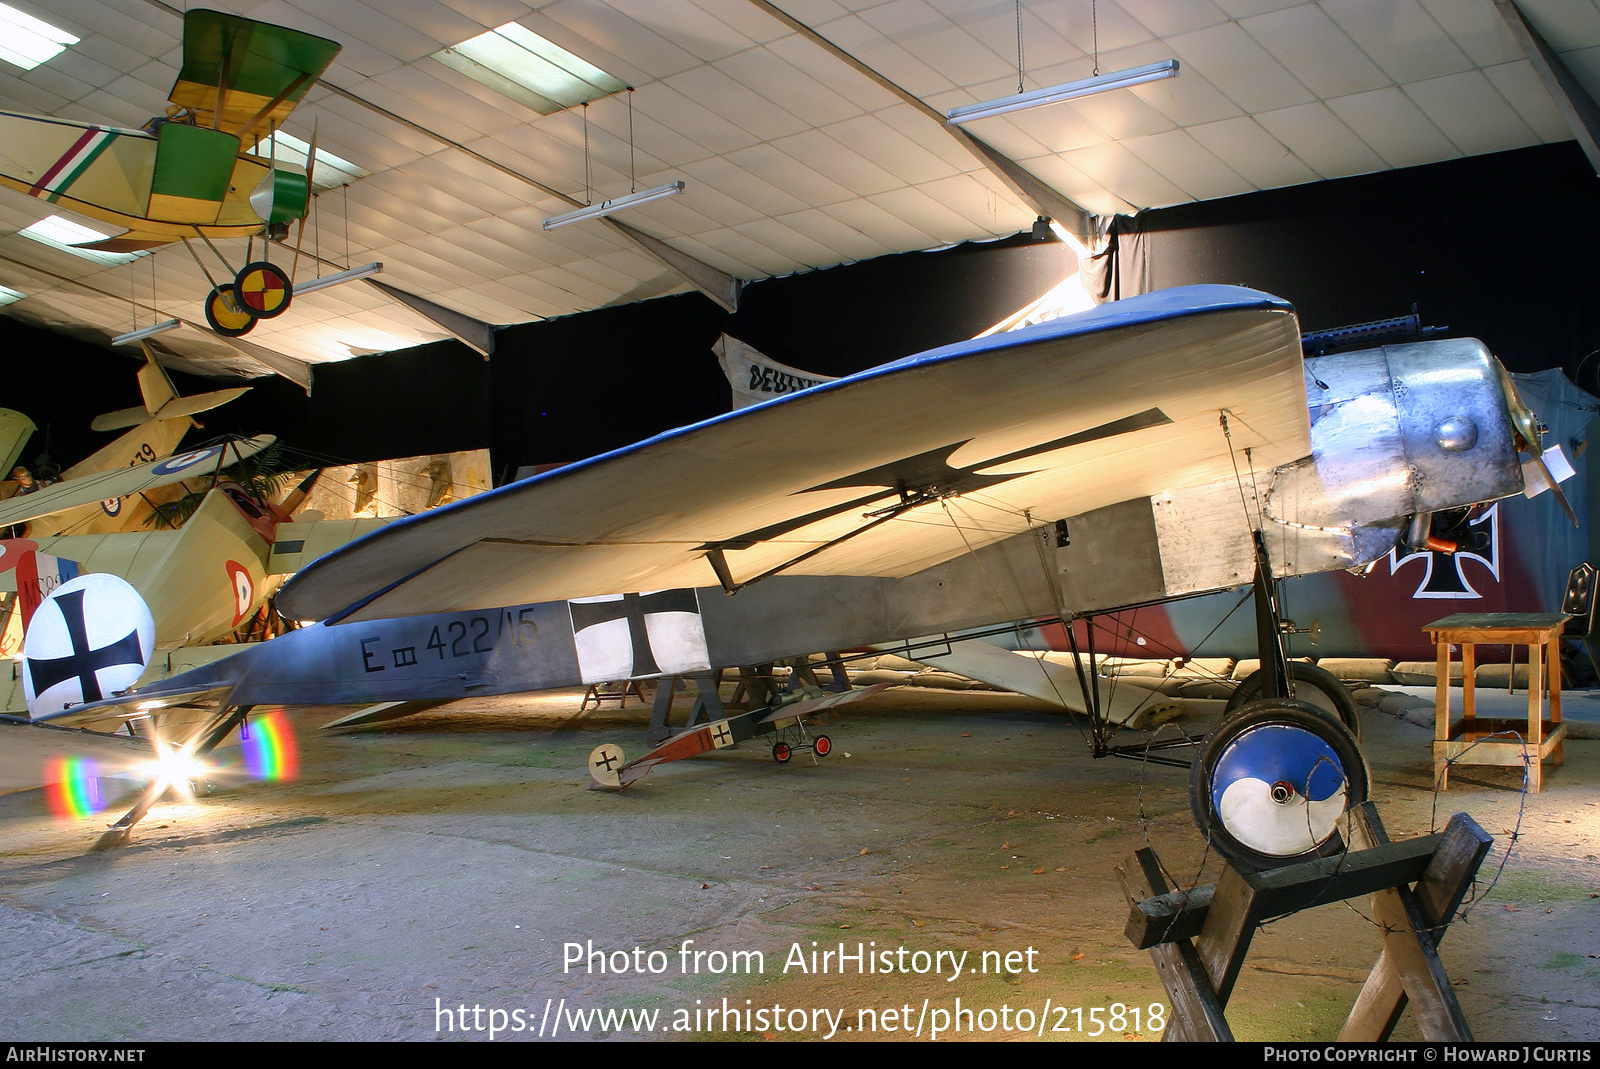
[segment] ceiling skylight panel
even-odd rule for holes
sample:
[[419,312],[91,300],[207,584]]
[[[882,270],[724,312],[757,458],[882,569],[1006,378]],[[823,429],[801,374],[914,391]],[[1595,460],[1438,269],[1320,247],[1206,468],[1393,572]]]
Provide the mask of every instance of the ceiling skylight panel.
[[627,89],[627,84],[513,21],[433,55],[440,62],[542,114],[549,114]]
[[[369,177],[370,173],[319,146],[317,150],[312,183],[312,192],[320,192],[350,184],[362,178]],[[304,168],[310,149],[308,143],[279,130],[270,137],[262,139],[253,151],[257,155],[276,159],[277,163]]]
[[26,70],[31,70],[53,58],[66,48],[79,42],[78,37],[6,4],[0,2],[0,59]]
[[82,248],[77,246],[105,240],[109,236],[60,216],[52,215],[18,232],[22,236],[86,259],[108,265],[114,265],[126,263],[146,254],[142,252],[134,253],[120,253]]

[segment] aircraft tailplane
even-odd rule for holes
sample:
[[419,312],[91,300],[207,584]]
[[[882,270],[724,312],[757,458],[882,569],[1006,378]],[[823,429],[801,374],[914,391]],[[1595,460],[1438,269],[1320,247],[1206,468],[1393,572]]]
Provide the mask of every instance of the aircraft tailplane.
[[156,360],[154,349],[147,344],[144,347],[146,362],[140,369],[137,377],[146,412],[153,418],[168,404],[179,397],[165,370]]

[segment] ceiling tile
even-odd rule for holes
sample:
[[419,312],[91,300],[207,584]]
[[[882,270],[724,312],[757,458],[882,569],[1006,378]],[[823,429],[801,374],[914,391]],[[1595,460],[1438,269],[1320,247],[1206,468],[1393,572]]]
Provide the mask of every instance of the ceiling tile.
[[1591,3],[1569,0],[1517,0],[1517,4],[1526,18],[1555,50],[1562,52],[1573,49],[1600,45],[1600,10]]
[[1522,59],[1523,55],[1493,4],[1462,3],[1457,0],[1419,0],[1425,10],[1450,36],[1457,46],[1479,67]]
[[833,90],[850,101],[863,111],[874,111],[898,103],[900,99],[891,92],[800,34],[791,34],[768,45],[768,51],[818,83]]
[[1112,139],[1121,140],[1162,132],[1173,128],[1174,122],[1135,94],[1128,92],[1109,92],[1070,102],[1070,106]]
[[1556,142],[1571,139],[1573,135],[1529,61],[1522,60],[1485,68],[1483,73],[1524,122],[1545,142]]
[[1520,119],[1481,72],[1476,70],[1407,85],[1404,92],[1460,150],[1468,154],[1488,153],[1538,143],[1539,139],[1529,126]]
[[1403,83],[1458,72],[1473,66],[1466,56],[1416,0],[1322,0],[1321,7],[1393,80]]
[[336,41],[341,44],[341,51],[328,72],[326,80],[339,85],[347,84],[353,76],[368,77],[393,69],[401,64],[402,60],[378,47],[366,43],[364,38],[336,27],[283,0],[273,0],[251,10],[251,18],[289,27]]
[[1333,178],[1382,170],[1386,166],[1383,160],[1322,102],[1316,102],[1256,115],[1255,119],[1270,133],[1290,148],[1296,156],[1323,178]]
[[1121,144],[1107,144],[1065,153],[1067,162],[1122,199],[1141,208],[1162,206],[1186,202],[1191,199],[1182,189],[1173,184]]
[[1255,187],[1230,169],[1181,129],[1129,140],[1124,144],[1128,150],[1192,200],[1203,200],[1231,196],[1250,191]]
[[769,140],[798,132],[807,127],[807,123],[763,97],[751,93],[748,88],[714,67],[703,66],[668,79],[667,83],[705,111],[715,113],[761,140]]
[[760,204],[771,206],[764,215],[780,214],[803,209],[809,204],[756,175],[749,173],[724,156],[697,162],[684,168],[685,174],[730,197],[752,206]]
[[749,50],[724,60],[719,66],[722,71],[765,99],[782,101],[785,109],[810,125],[823,125],[863,113],[862,107],[781,59],[768,50],[763,48]]
[[903,179],[848,148],[822,130],[812,130],[775,141],[772,146],[797,161],[825,162],[826,178],[858,197],[895,188],[905,184]]
[[520,20],[524,25],[600,68],[635,85],[654,79],[661,79],[699,66],[702,60],[607,4],[594,0],[559,0]]
[[1168,37],[1201,29],[1227,21],[1231,16],[1211,0],[1187,0],[1176,5],[1168,0],[1117,0],[1120,6],[1158,37]]
[[1286,147],[1251,118],[1246,117],[1192,127],[1187,131],[1231,169],[1260,188],[1274,188],[1313,180],[1317,176]]
[[756,41],[693,2],[663,3],[659,0],[607,0],[610,6],[703,62],[715,62],[751,47]]
[[[521,11],[492,23],[484,23],[435,0],[382,0],[376,6],[383,14],[436,44],[428,50],[429,55],[442,47],[454,45],[478,35],[487,29],[513,20]],[[522,4],[514,4],[511,9],[523,8]]]
[[[903,129],[886,121],[879,115],[865,115],[826,127],[824,132],[843,145],[907,183],[914,184],[948,175],[953,169],[945,158],[930,151],[919,141],[908,137]],[[935,131],[942,142],[954,142],[942,131]],[[971,159],[964,151],[957,149],[956,153]]]
[[1458,157],[1460,152],[1399,88],[1390,88],[1329,100],[1328,105],[1357,135],[1393,166],[1410,166]]
[[892,41],[859,17],[850,16],[827,23],[822,32],[827,39],[861,62],[915,96],[923,97],[949,89],[953,84],[950,77],[930,66],[928,62]]
[[1240,22],[1241,27],[1293,73],[1296,78],[1320,97],[1339,96],[1392,85],[1392,80],[1318,7],[1313,4],[1261,15]]
[[1186,68],[1191,66],[1246,112],[1269,110],[1309,101],[1313,95],[1235,22],[1171,38],[1167,40]]
[[348,41],[360,42],[364,46],[379,50],[403,62],[416,61],[452,42],[440,41],[425,35],[388,16],[385,10],[354,0],[340,0],[331,3],[314,0],[288,0],[287,6],[291,5],[320,20],[338,32],[323,34],[343,44]]
[[942,244],[964,240],[971,235],[971,223],[919,188],[908,188],[890,191],[867,198],[870,202],[904,221],[919,231],[930,235]]

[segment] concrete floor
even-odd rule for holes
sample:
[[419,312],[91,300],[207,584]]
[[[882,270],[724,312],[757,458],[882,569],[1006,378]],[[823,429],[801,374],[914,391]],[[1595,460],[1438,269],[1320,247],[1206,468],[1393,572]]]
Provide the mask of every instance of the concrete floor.
[[[601,740],[641,750],[643,709],[577,715],[577,691],[463,703],[376,730],[332,737],[315,730],[338,710],[294,710],[301,774],[291,783],[257,783],[219,771],[217,792],[199,803],[161,803],[123,849],[89,852],[113,811],[77,822],[48,816],[30,782],[47,756],[73,750],[111,768],[132,758],[127,744],[0,725],[0,838],[0,967],[12,1038],[27,1040],[487,1040],[498,1023],[497,1041],[532,1038],[558,1018],[561,1038],[821,1038],[842,1012],[835,1038],[902,1039],[971,1009],[954,1038],[1083,1038],[1120,1003],[1101,1040],[1157,1040],[1148,1008],[1166,1000],[1148,956],[1128,946],[1115,869],[1136,848],[1152,844],[1174,874],[1215,878],[1189,815],[1186,770],[1088,756],[1082,724],[1014,695],[899,689],[854,706],[829,730],[835,754],[778,768],[759,743],[667,766],[619,796],[585,790],[584,755]],[[1369,711],[1364,726],[1375,800],[1394,838],[1421,833],[1463,809],[1497,837],[1468,917],[1452,926],[1441,952],[1477,1039],[1600,1040],[1600,742],[1573,741],[1540,795],[1523,795],[1512,770],[1459,768],[1446,795],[1432,795],[1426,729]],[[1259,933],[1228,1010],[1239,1039],[1332,1039],[1378,950],[1380,936],[1360,902],[1314,908]],[[817,949],[905,950],[966,954],[962,974],[876,974],[799,972],[788,956]],[[563,966],[566,943],[631,954],[624,973]],[[764,972],[734,975],[714,953],[695,964],[693,951],[762,951]],[[654,1032],[575,1010],[659,1010]],[[769,1013],[755,1020],[705,1016],[724,1007]]]

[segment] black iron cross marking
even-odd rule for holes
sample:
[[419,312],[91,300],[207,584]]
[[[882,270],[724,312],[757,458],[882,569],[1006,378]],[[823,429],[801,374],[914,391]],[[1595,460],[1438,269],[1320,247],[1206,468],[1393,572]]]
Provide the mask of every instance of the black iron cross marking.
[[698,614],[698,605],[691,589],[672,589],[647,594],[629,593],[618,599],[595,602],[569,602],[575,633],[595,625],[619,619],[627,620],[633,655],[633,676],[658,675],[661,671],[653,656],[645,622],[646,613],[683,612]]
[[85,702],[100,700],[103,696],[95,673],[100,669],[126,664],[143,664],[142,649],[136,629],[111,645],[91,650],[87,636],[82,602],[85,592],[80,590],[57,596],[56,601],[66,624],[72,648],[70,656],[55,658],[29,659],[28,664],[34,683],[34,694],[40,694],[59,683],[76,675]]
[[980,471],[1060,449],[1101,440],[1174,422],[1158,408],[1152,408],[1089,429],[958,468],[948,459],[972,439],[963,440],[808,488],[799,493],[858,487],[885,489],[700,548],[746,549],[830,517],[836,516],[898,495],[902,502],[914,503],[926,499],[962,494],[1022,477],[1030,472],[984,475]]
[[728,728],[726,721],[720,721],[712,726],[712,738],[716,747],[720,748],[728,743],[731,739],[731,734]]
[[1390,574],[1410,561],[1420,559],[1426,564],[1423,576],[1412,596],[1413,599],[1477,599],[1483,596],[1471,585],[1463,571],[1463,562],[1467,559],[1476,560],[1488,570],[1492,578],[1498,578],[1498,521],[1496,504],[1471,524],[1475,528],[1480,527],[1487,536],[1487,543],[1481,550],[1469,551],[1464,549],[1452,554],[1431,550],[1420,550],[1401,555],[1398,549],[1391,551]]
[[602,758],[593,763],[598,767],[602,767],[607,771],[613,771],[613,766],[617,759],[614,753],[607,751]]

